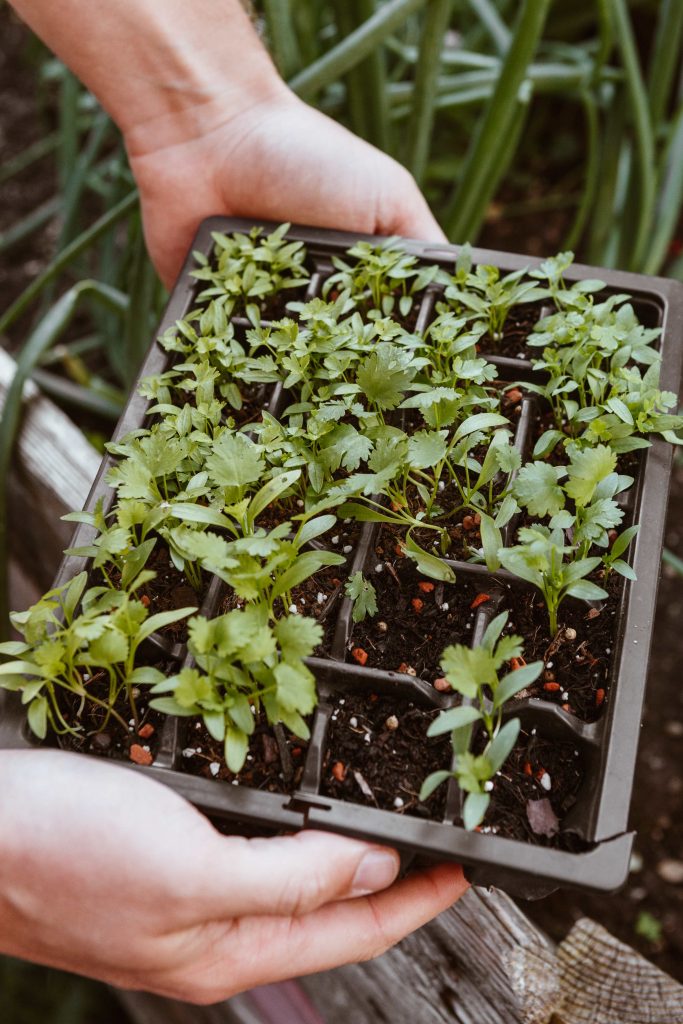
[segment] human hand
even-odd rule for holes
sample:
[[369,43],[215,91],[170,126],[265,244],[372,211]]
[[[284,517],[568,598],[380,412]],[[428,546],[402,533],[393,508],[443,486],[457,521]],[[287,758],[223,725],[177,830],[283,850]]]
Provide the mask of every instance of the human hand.
[[435,241],[446,240],[411,175],[400,164],[295,97],[285,86],[276,88],[242,112],[200,134],[180,134],[169,143],[165,131],[163,144],[154,149],[149,140],[156,136],[147,124],[133,130],[127,138],[131,166],[140,190],[145,231],[149,253],[165,285],[172,285],[200,220],[215,214],[292,222],[362,233],[404,236]]
[[95,978],[123,988],[141,989],[197,1003],[212,1003],[254,986],[374,957],[455,902],[466,888],[460,867],[443,865],[393,883],[399,866],[396,852],[336,835],[310,831],[287,837],[250,840],[220,835],[202,815],[171,790],[140,773],[56,751],[6,751],[0,753],[0,951]]

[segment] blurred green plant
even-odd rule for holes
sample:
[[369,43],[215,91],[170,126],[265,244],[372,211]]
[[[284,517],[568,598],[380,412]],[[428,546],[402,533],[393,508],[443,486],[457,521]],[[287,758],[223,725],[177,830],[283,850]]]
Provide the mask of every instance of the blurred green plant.
[[0,1003],[3,1024],[127,1024],[128,1016],[101,984],[79,977],[7,957],[0,957]]
[[[261,0],[249,5],[280,70],[298,94],[405,163],[415,175],[453,242],[478,241],[491,227],[492,220],[536,213],[545,220],[555,215],[566,237],[555,240],[591,263],[653,273],[668,272],[683,279],[679,232],[683,190],[683,93],[681,89],[682,4],[677,0],[578,0],[568,5],[546,0]],[[22,381],[32,376],[47,393],[77,413],[83,423],[116,419],[154,329],[165,296],[145,253],[135,189],[119,133],[94,100],[61,63],[36,46],[34,56],[43,105],[47,102],[54,129],[0,166],[0,184],[51,163],[56,171],[57,190],[0,234],[0,254],[11,253],[48,225],[57,233],[52,260],[0,316],[0,334],[19,355],[20,368],[0,423],[0,481],[5,479],[18,423]],[[6,493],[0,482],[0,623],[6,623]]]

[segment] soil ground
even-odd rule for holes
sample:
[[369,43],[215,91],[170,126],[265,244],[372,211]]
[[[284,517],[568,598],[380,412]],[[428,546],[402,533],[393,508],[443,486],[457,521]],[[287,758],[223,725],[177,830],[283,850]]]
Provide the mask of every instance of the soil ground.
[[[585,914],[599,921],[612,933],[637,948],[673,976],[683,981],[683,880],[675,885],[660,875],[664,861],[683,862],[683,688],[680,683],[681,621],[683,614],[683,579],[666,566],[663,571],[631,818],[632,827],[638,831],[633,869],[624,892],[609,897],[562,892],[538,903],[524,904],[524,910],[556,939],[563,939],[574,920]],[[49,113],[36,115],[35,73],[26,62],[26,34],[4,7],[0,12],[3,43],[0,55],[0,138],[4,160],[14,155],[50,130]],[[561,245],[563,224],[537,213],[533,223],[490,218],[484,234],[484,245],[539,254],[555,250]],[[51,195],[54,188],[53,166],[48,159],[14,181],[2,185],[0,233]],[[53,232],[49,227],[10,251],[0,266],[0,309],[4,309],[44,264]],[[667,546],[683,558],[683,465],[677,466],[668,517]],[[92,1018],[103,1024],[107,1010],[101,1009]]]

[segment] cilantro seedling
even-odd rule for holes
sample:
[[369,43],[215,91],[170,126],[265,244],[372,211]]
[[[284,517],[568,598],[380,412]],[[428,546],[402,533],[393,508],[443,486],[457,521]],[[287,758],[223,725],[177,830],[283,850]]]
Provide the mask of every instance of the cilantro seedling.
[[[0,687],[22,693],[22,703],[28,706],[28,721],[33,732],[41,739],[45,738],[48,726],[58,734],[79,734],[83,727],[67,722],[61,697],[68,693],[75,699],[77,723],[87,703],[103,709],[102,730],[113,717],[128,735],[128,724],[116,707],[123,691],[136,724],[138,719],[133,688],[143,683],[158,682],[162,677],[161,673],[150,667],[136,667],[137,652],[143,641],[153,632],[195,613],[195,607],[175,609],[150,616],[145,605],[135,597],[135,590],[155,576],[147,570],[141,572],[125,591],[99,586],[86,589],[87,573],[83,572],[63,586],[46,594],[26,612],[12,614],[12,623],[24,640],[0,644],[0,653],[13,659],[0,665]],[[95,680],[101,681],[102,698],[95,693]]]
[[290,224],[283,224],[265,237],[262,228],[255,227],[246,235],[237,231],[230,236],[217,231],[212,234],[215,245],[213,263],[200,253],[194,253],[199,268],[191,272],[193,277],[208,284],[198,297],[199,301],[220,297],[226,317],[244,312],[254,324],[259,324],[261,316],[260,303],[266,298],[285,290],[305,285],[309,277],[305,264],[306,252],[302,242],[291,242],[284,239]]
[[190,620],[188,648],[196,663],[196,667],[185,667],[177,674],[153,685],[151,706],[164,713],[186,717],[200,716],[214,739],[223,743],[226,763],[232,772],[238,773],[244,765],[255,723],[254,710],[263,708],[270,724],[283,723],[300,739],[307,739],[310,734],[303,716],[310,714],[316,703],[315,679],[303,659],[310,656],[322,637],[322,629],[319,624],[303,616],[283,616],[274,625],[269,624],[263,608],[249,606],[210,620],[198,615]]
[[368,616],[374,616],[378,609],[376,597],[376,591],[372,583],[364,577],[362,571],[356,571],[346,582],[344,592],[353,602],[352,618],[356,624]]
[[[426,800],[440,784],[450,778],[455,778],[460,788],[468,794],[463,805],[463,822],[466,829],[472,830],[483,820],[490,801],[491,781],[504,764],[516,742],[520,727],[519,719],[511,719],[504,723],[505,706],[514,696],[537,679],[543,668],[543,662],[539,661],[516,669],[501,677],[499,673],[504,665],[522,654],[522,637],[514,635],[501,636],[509,614],[503,611],[490,622],[479,646],[472,648],[459,644],[446,648],[441,659],[444,676],[454,691],[462,696],[465,704],[441,712],[429,727],[428,737],[451,733],[454,756],[454,767],[452,771],[443,770],[432,773],[424,782],[420,794],[420,800]],[[478,723],[486,738],[482,753],[472,753],[473,729]]]
[[537,524],[530,528],[524,527],[518,531],[519,543],[513,547],[500,549],[499,556],[502,565],[515,575],[537,587],[543,595],[548,610],[550,634],[554,637],[558,629],[558,609],[563,600],[569,595],[585,600],[602,600],[608,596],[605,590],[585,578],[602,563],[599,556],[575,558],[575,548],[565,544],[563,531],[559,528],[551,529]]
[[501,277],[500,270],[496,267],[482,264],[473,269],[466,267],[470,258],[467,246],[461,251],[454,281],[445,289],[445,297],[456,313],[485,326],[492,341],[497,342],[502,340],[506,321],[513,307],[540,300],[548,296],[548,290],[540,287],[532,280],[525,280],[526,269],[518,270]]
[[410,314],[416,296],[435,280],[445,280],[445,274],[436,266],[421,266],[417,258],[405,252],[401,240],[395,237],[388,239],[378,247],[366,242],[359,242],[348,250],[348,254],[355,262],[349,263],[339,257],[332,257],[336,272],[325,282],[323,293],[325,297],[335,290],[348,293],[365,313],[379,312],[383,316],[392,315],[396,310],[402,318]]

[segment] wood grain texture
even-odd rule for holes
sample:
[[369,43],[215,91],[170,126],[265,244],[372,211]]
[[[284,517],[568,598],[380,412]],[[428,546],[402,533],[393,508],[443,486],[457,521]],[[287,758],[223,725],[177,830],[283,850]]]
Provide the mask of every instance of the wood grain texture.
[[552,946],[509,897],[496,890],[472,889],[452,908],[426,927],[409,937],[388,953],[373,962],[349,966],[301,981],[328,1024],[416,1024],[516,1024],[523,1021],[524,1008],[519,994],[512,989],[505,956],[518,949],[542,950],[552,959]]

